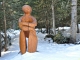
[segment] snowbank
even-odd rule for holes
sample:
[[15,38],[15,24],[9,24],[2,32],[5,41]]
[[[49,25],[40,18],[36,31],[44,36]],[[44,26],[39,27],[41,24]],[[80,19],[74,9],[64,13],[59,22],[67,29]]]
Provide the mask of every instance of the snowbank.
[[9,51],[3,52],[2,53],[2,57],[0,57],[0,60],[80,60],[80,45],[66,44],[61,44],[51,43],[53,42],[49,43],[48,41],[44,40],[44,37],[46,34],[39,33],[37,34],[38,38],[38,44],[37,51],[39,52],[31,53],[27,52],[24,54],[23,55],[19,54],[18,55],[19,49],[19,37],[15,38],[13,44],[10,48]]

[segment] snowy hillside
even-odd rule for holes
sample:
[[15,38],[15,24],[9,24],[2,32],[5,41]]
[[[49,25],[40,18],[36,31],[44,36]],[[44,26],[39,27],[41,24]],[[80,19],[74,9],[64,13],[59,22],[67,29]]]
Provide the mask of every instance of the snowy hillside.
[[[38,44],[37,51],[39,52],[31,53],[26,52],[25,54],[22,54],[24,55],[18,54],[19,50],[19,38],[18,34],[16,38],[14,38],[12,45],[13,46],[10,46],[8,51],[4,52],[3,50],[2,55],[2,57],[0,57],[0,60],[80,60],[80,45],[66,44],[59,44],[53,43],[51,39],[48,39],[44,40],[44,38],[46,34],[39,33],[37,34],[38,38]],[[50,44],[49,41],[48,40],[50,40]]]

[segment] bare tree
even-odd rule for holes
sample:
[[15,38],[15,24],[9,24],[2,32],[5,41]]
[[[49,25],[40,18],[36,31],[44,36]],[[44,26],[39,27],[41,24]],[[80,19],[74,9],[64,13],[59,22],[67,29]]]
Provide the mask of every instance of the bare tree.
[[71,42],[74,43],[76,42],[76,38],[77,28],[77,0],[72,0],[71,13]]
[[5,43],[5,51],[7,51],[7,40],[6,29],[6,19],[5,8],[5,0],[3,0],[3,6],[4,18],[4,27],[5,39],[4,37]]
[[1,31],[0,33],[0,58],[1,56]]
[[55,21],[54,10],[54,1],[52,0],[52,14],[53,26],[53,30],[54,36],[56,34],[55,27]]

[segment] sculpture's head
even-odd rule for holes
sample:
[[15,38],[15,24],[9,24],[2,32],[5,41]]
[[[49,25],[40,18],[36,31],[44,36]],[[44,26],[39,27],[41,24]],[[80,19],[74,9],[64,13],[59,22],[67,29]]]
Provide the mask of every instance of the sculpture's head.
[[32,12],[32,8],[28,5],[24,5],[22,8],[23,12],[26,14],[30,14]]

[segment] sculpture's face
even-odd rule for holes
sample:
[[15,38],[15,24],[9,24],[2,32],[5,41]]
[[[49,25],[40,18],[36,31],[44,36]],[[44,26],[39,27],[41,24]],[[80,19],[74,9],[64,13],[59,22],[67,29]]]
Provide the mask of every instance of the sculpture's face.
[[23,12],[26,14],[30,14],[32,12],[32,8],[28,5],[24,5],[22,8]]

